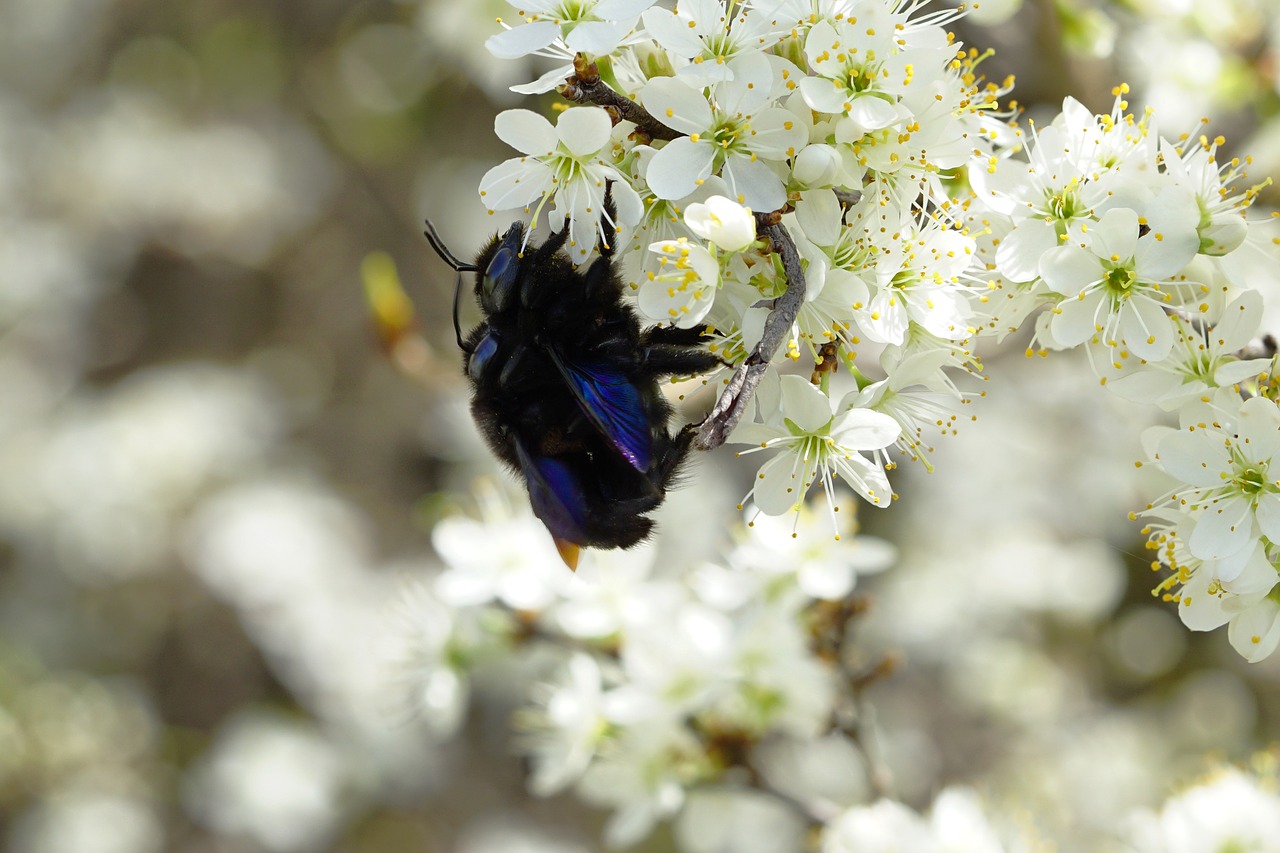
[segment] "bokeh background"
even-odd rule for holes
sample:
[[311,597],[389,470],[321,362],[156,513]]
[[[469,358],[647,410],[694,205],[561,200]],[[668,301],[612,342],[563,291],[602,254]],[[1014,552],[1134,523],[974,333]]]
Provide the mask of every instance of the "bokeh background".
[[[510,154],[491,132],[495,113],[523,103],[505,87],[532,78],[533,66],[495,61],[481,47],[506,3],[444,0],[0,0],[0,848],[20,853],[387,851],[580,851],[597,849],[601,815],[565,796],[542,801],[524,794],[523,764],[511,747],[509,720],[534,672],[481,670],[461,733],[442,738],[386,666],[386,644],[424,627],[404,622],[414,580],[440,569],[428,533],[440,514],[473,505],[477,481],[506,487],[472,431],[449,317],[454,280],[419,235],[426,215],[463,257],[502,224],[486,218],[475,189],[483,172]],[[893,651],[903,664],[867,696],[879,719],[877,748],[902,800],[924,806],[942,785],[962,781],[1066,850],[1119,846],[1126,814],[1155,805],[1217,760],[1251,762],[1280,734],[1280,661],[1244,665],[1219,633],[1192,636],[1157,598],[1137,525],[1125,516],[1165,488],[1133,467],[1151,413],[1102,393],[1084,365],[1067,356],[1028,360],[1014,339],[985,355],[989,380],[974,423],[939,443],[934,474],[903,467],[894,476],[902,500],[862,524],[901,548],[899,565],[860,588],[872,601],[858,636],[870,655]],[[993,80],[1016,73],[1019,104],[1048,121],[1068,94],[1106,111],[1116,82],[1130,82],[1134,107],[1156,106],[1160,131],[1174,137],[1208,115],[1233,152],[1255,156],[1251,179],[1280,173],[1280,0],[992,0],[958,29],[964,42],[997,50],[983,68]],[[724,450],[703,460],[663,527],[688,538],[676,516],[703,518],[695,536],[710,549],[728,538],[750,473]],[[360,270],[389,276],[388,257],[417,307],[423,341],[410,375],[389,362],[369,322]],[[665,830],[641,849],[674,850]],[[1267,330],[1280,332],[1274,292]]]

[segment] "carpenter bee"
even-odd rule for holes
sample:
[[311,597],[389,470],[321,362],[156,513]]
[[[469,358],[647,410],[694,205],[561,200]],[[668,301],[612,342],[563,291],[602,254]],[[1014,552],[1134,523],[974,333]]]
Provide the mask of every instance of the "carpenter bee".
[[[670,375],[703,373],[720,364],[719,358],[697,347],[704,330],[654,326],[643,330],[635,311],[623,301],[623,285],[614,267],[614,208],[606,188],[599,256],[581,272],[561,250],[568,238],[568,223],[541,245],[529,245],[524,224],[518,221],[488,243],[471,265],[457,260],[428,223],[425,233],[433,248],[459,275],[454,301],[454,330],[463,355],[463,369],[473,388],[471,411],[481,433],[497,457],[523,478],[534,513],[549,530],[566,565],[576,568],[580,547],[629,548],[646,539],[654,524],[646,515],[659,506],[691,448],[692,427],[673,433],[667,425],[673,410],[660,391],[659,380]],[[464,338],[458,320],[458,306],[464,272],[476,272],[474,294],[485,319]]]

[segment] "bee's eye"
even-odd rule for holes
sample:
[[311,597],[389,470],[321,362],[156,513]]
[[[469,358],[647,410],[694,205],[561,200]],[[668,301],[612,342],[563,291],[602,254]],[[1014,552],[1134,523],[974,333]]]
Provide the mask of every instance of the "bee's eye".
[[518,276],[519,262],[515,246],[503,245],[494,255],[485,271],[482,288],[482,303],[488,312],[503,312],[511,302]]
[[488,365],[499,350],[499,340],[494,332],[488,332],[478,343],[468,358],[467,369],[469,376],[474,380],[479,382]]

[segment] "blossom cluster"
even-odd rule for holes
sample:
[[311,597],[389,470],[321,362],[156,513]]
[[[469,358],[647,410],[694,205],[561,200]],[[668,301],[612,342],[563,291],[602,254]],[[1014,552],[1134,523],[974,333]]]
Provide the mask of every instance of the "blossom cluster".
[[[618,264],[650,321],[706,330],[711,348],[732,365],[740,365],[758,343],[774,300],[790,286],[782,261],[754,236],[751,214],[779,211],[801,257],[806,295],[758,404],[755,423],[745,424],[730,440],[784,452],[765,462],[753,498],[763,513],[782,514],[798,507],[810,485],[821,481],[829,495],[838,478],[875,506],[887,507],[894,496],[884,469],[891,447],[927,463],[933,433],[951,431],[971,393],[957,386],[953,374],[978,374],[981,365],[971,349],[988,280],[980,260],[980,238],[951,192],[973,150],[989,151],[1010,132],[997,103],[1008,87],[984,82],[976,72],[982,56],[957,44],[943,26],[961,14],[953,8],[924,13],[918,2],[730,2],[698,0],[667,9],[645,2],[525,3],[527,20],[490,39],[488,46],[498,57],[537,52],[567,61],[522,91],[546,91],[589,62],[614,89],[632,98],[657,122],[619,120],[594,105],[563,109],[555,125],[529,110],[508,110],[494,124],[499,136],[523,154],[491,169],[481,182],[480,194],[489,211],[523,211],[568,231],[568,244],[579,263],[591,255],[610,215],[619,235]],[[838,395],[777,374],[777,366],[807,356],[819,364],[848,366],[857,383]]]
[[[523,210],[565,229],[579,261],[593,252],[610,186],[624,269],[641,312],[653,321],[706,329],[714,352],[739,365],[759,340],[770,309],[789,283],[782,263],[752,236],[750,213],[778,211],[801,256],[806,297],[756,402],[754,422],[742,423],[729,440],[778,453],[764,463],[750,497],[764,514],[786,514],[819,481],[829,495],[838,478],[877,508],[891,503],[891,448],[927,466],[934,437],[954,431],[973,392],[956,381],[981,376],[976,339],[1004,337],[1034,322],[1033,352],[1083,347],[1104,385],[1127,398],[1178,413],[1187,435],[1150,438],[1153,457],[1187,484],[1149,508],[1151,542],[1174,577],[1161,588],[1181,603],[1185,623],[1200,630],[1232,621],[1232,641],[1250,661],[1267,656],[1280,642],[1273,535],[1280,478],[1266,469],[1275,443],[1259,436],[1280,422],[1267,387],[1271,352],[1253,346],[1262,300],[1246,281],[1249,258],[1271,252],[1270,241],[1246,214],[1264,184],[1249,184],[1242,161],[1218,162],[1222,138],[1159,136],[1153,117],[1128,114],[1123,85],[1110,112],[1097,116],[1071,97],[1051,123],[1022,130],[999,105],[1012,84],[984,82],[977,72],[983,55],[963,47],[943,28],[963,10],[922,11],[925,4],[900,0],[833,0],[821,3],[680,1],[672,11],[642,1],[536,5],[536,13],[488,42],[498,56],[534,51],[596,63],[603,77],[655,117],[659,132],[589,105],[563,110],[555,127],[532,111],[508,110],[495,123],[500,136],[524,154],[489,170],[480,192],[491,212]],[[807,354],[815,364],[815,381],[778,373]],[[528,89],[545,92],[576,67],[566,63]],[[832,359],[855,378],[851,387],[831,382]]]
[[[561,92],[579,104],[561,109],[555,123],[530,110],[506,110],[494,124],[499,137],[521,153],[488,171],[479,188],[486,208],[565,230],[572,260],[584,264],[610,234],[618,268],[648,322],[703,330],[708,346],[733,369],[761,356],[769,362],[751,411],[728,440],[765,457],[743,502],[761,530],[816,522],[840,537],[835,495],[845,487],[879,509],[896,498],[890,477],[900,457],[932,470],[933,441],[956,430],[985,377],[976,346],[1022,332],[1028,356],[1078,348],[1105,389],[1178,419],[1143,436],[1149,458],[1178,484],[1140,513],[1157,570],[1169,573],[1157,587],[1193,631],[1223,626],[1242,657],[1257,662],[1280,645],[1280,431],[1274,343],[1259,336],[1263,299],[1250,278],[1276,256],[1266,221],[1249,213],[1266,183],[1250,183],[1246,161],[1220,157],[1225,141],[1197,132],[1164,138],[1151,113],[1132,115],[1122,84],[1109,111],[1098,115],[1071,97],[1050,121],[1021,123],[1005,99],[1013,84],[981,77],[982,52],[961,45],[946,27],[966,11],[910,0],[680,0],[672,10],[649,1],[545,2],[522,4],[524,18],[487,42],[497,57],[552,56],[558,65],[517,92]],[[765,737],[805,741],[841,733],[839,659],[824,659],[812,629],[822,601],[842,599],[850,586],[792,553],[757,562],[736,553],[723,565],[656,580],[643,557],[619,559],[563,602],[551,561],[538,584],[528,583],[529,550],[521,549],[515,574],[469,604],[501,600],[521,614],[509,626],[513,637],[550,634],[576,644],[523,722],[537,793],[574,789],[584,799],[617,808],[609,833],[615,843],[635,840],[660,818],[700,814],[690,790],[744,781],[768,788],[768,774],[752,764]],[[801,796],[800,814],[820,825],[828,851],[864,846],[859,827],[894,824],[925,839],[937,828],[895,803],[844,810]],[[438,593],[489,583],[493,565],[448,544],[448,526],[437,530],[437,549],[471,568],[442,576]],[[777,353],[758,350],[784,296],[800,287],[804,298]],[[802,281],[763,224],[776,221],[793,242]],[[597,75],[614,99],[585,96],[584,81]],[[805,502],[815,483],[827,496],[825,514]]]
[[[804,510],[795,539],[784,533],[792,522],[767,516],[741,528],[719,558],[708,561],[658,559],[654,545],[627,552],[593,552],[575,575],[568,574],[530,511],[514,509],[495,492],[484,492],[480,518],[449,516],[433,527],[433,545],[448,567],[411,596],[398,663],[422,709],[442,735],[457,730],[469,702],[469,684],[487,663],[512,657],[545,674],[530,705],[516,715],[519,744],[531,762],[530,790],[543,797],[571,789],[585,801],[615,811],[605,833],[611,845],[629,845],[647,836],[659,820],[703,821],[709,791],[735,798],[738,783],[750,776],[775,778],[796,754],[820,743],[830,770],[853,779],[865,775],[855,749],[842,732],[854,709],[843,659],[848,602],[860,576],[885,570],[895,558],[893,547],[875,537],[847,535],[839,541],[812,533],[827,522],[821,513]],[[798,816],[789,806],[767,820],[792,839],[774,848],[736,842],[730,849],[790,849],[809,825],[821,827],[852,803],[832,803],[813,792],[788,794],[804,807]],[[843,512],[845,534],[851,534],[852,512]]]

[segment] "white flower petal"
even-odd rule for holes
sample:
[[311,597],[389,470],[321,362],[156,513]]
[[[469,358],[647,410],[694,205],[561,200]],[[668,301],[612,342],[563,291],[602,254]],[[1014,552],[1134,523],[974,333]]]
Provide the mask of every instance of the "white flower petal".
[[1067,297],[1075,297],[1085,289],[1100,281],[1102,277],[1102,268],[1094,257],[1087,251],[1075,246],[1060,246],[1047,250],[1040,258],[1038,269],[1039,274],[1052,290]]
[[804,193],[795,210],[796,219],[804,235],[814,243],[820,246],[833,246],[842,228],[840,203],[834,192],[822,190]]
[[670,77],[660,77],[650,80],[644,87],[641,94],[643,105],[658,121],[675,130],[690,134],[704,132],[710,127],[712,120],[711,108],[702,92],[678,78]]
[[1061,302],[1052,316],[1050,327],[1055,341],[1062,346],[1069,347],[1078,345],[1093,337],[1096,332],[1100,320],[1104,315],[1102,311],[1104,295],[1099,291],[1095,290],[1078,297],[1068,297]]
[[1212,573],[1202,566],[1195,571],[1190,579],[1182,588],[1179,601],[1178,614],[1185,626],[1192,631],[1211,631],[1228,622],[1233,614],[1224,608],[1224,600],[1222,593],[1210,594],[1209,588],[1214,581]]
[[1214,384],[1220,387],[1226,387],[1255,378],[1268,371],[1272,360],[1259,358],[1240,361],[1227,361],[1219,365],[1215,370],[1212,377]]
[[1280,541],[1280,494],[1272,493],[1266,493],[1258,496],[1255,512],[1255,517],[1261,533],[1274,543]]
[[1280,605],[1269,599],[1264,599],[1231,620],[1228,632],[1228,637],[1234,649],[1250,663],[1255,663],[1269,657],[1280,643]]
[[638,17],[652,6],[656,0],[599,0],[594,9],[596,16],[606,20],[618,20]]
[[612,129],[612,122],[605,110],[595,107],[579,107],[566,110],[560,114],[555,131],[562,146],[577,158],[586,158],[596,154],[609,142]]
[[789,110],[778,108],[769,108],[761,111],[751,119],[752,136],[746,141],[750,150],[767,159],[782,159],[795,155],[796,151],[804,146],[808,139],[808,130]]
[[710,176],[715,154],[715,148],[708,143],[695,143],[685,136],[671,141],[655,154],[648,167],[646,175],[650,190],[661,200],[678,200],[692,193],[703,180]]
[[572,64],[566,63],[549,70],[534,81],[509,87],[510,91],[520,94],[532,95],[546,93],[554,89],[568,77],[574,73]]
[[840,446],[856,450],[878,450],[887,447],[897,440],[901,434],[901,426],[895,419],[883,413],[863,408],[853,408],[838,415],[831,429],[831,435]]
[[[1017,225],[1000,244],[996,252],[996,264],[1002,274],[1012,282],[1028,282],[1040,275],[1041,259],[1050,251],[1058,248],[1059,243],[1053,223],[1040,219],[1029,219]],[[1096,263],[1086,257],[1089,267],[1080,278],[1086,278],[1094,274]]]
[[1249,546],[1253,537],[1253,526],[1250,502],[1236,496],[1228,496],[1206,507],[1196,523],[1188,543],[1189,549],[1193,555],[1202,559],[1217,559],[1230,556]]
[[1121,335],[1136,356],[1150,362],[1159,362],[1169,355],[1176,337],[1173,321],[1155,301],[1135,295],[1122,309],[1120,328]]
[[789,450],[785,450],[763,465],[759,472],[753,495],[757,507],[767,515],[781,515],[792,511],[801,501],[807,488],[807,474],[812,474],[804,460]]
[[1187,484],[1200,487],[1215,487],[1221,485],[1223,473],[1229,470],[1231,464],[1228,452],[1222,443],[1204,430],[1189,431],[1180,430],[1165,432],[1158,445],[1157,450],[1160,464],[1165,471]]
[[515,59],[538,51],[548,46],[560,36],[560,27],[551,21],[538,21],[533,23],[521,25],[489,37],[485,42],[486,49],[494,56],[501,59]]
[[612,53],[618,45],[633,29],[637,19],[631,18],[614,21],[586,21],[578,23],[566,38],[565,43],[571,51],[600,56]]
[[556,129],[542,116],[527,109],[513,109],[501,112],[496,117],[494,123],[495,134],[504,142],[524,154],[534,156],[545,156],[553,153],[556,146]]
[[714,98],[721,112],[731,115],[738,114],[752,117],[768,103],[773,83],[774,68],[764,54],[757,52],[750,52],[739,55],[727,63],[730,75],[715,89]]
[[1088,247],[1098,258],[1118,263],[1126,262],[1133,258],[1137,249],[1139,237],[1138,213],[1128,208],[1116,208],[1106,212],[1097,223],[1090,228]]
[[843,480],[870,504],[879,508],[887,508],[891,502],[892,490],[886,473],[880,465],[856,453],[834,459],[835,468]]
[[901,114],[897,106],[874,94],[864,93],[853,98],[849,106],[845,111],[847,117],[853,124],[864,132],[870,132],[887,128],[900,120]]
[[799,87],[805,103],[813,110],[822,113],[842,115],[850,101],[848,92],[834,80],[821,77],[805,77],[799,81]]
[[1212,328],[1211,337],[1216,344],[1223,352],[1233,352],[1245,346],[1256,334],[1262,318],[1263,306],[1263,297],[1259,290],[1245,290],[1238,295],[1224,310],[1219,322]]
[[686,224],[697,236],[712,242],[725,251],[734,252],[742,250],[756,240],[754,217],[749,210],[736,202],[723,196],[713,195],[704,203],[694,203],[687,206],[684,215]]
[[645,32],[665,49],[680,57],[691,59],[701,55],[703,50],[702,42],[692,28],[674,12],[661,7],[649,9],[642,14]]
[[1237,431],[1245,457],[1254,462],[1263,462],[1269,460],[1280,451],[1280,410],[1275,402],[1264,397],[1255,397],[1243,402],[1237,420]]
[[523,209],[550,191],[553,186],[553,172],[549,165],[523,157],[510,159],[490,169],[482,178],[479,187],[482,202],[490,211]]
[[809,31],[805,42],[804,51],[811,67],[818,73],[839,74],[844,68],[832,53],[831,48],[838,47],[840,36],[832,24],[824,18],[818,21]]
[[832,421],[831,401],[826,395],[804,377],[793,375],[781,376],[782,408],[783,415],[805,433],[815,433]]
[[786,192],[782,181],[764,160],[754,160],[745,156],[734,154],[728,157],[721,171],[724,179],[730,190],[742,204],[756,211],[766,212],[776,210],[786,203]]
[[872,298],[867,309],[857,313],[857,322],[869,338],[880,343],[897,344],[903,343],[909,323],[909,318],[900,294],[888,287],[881,287]]

